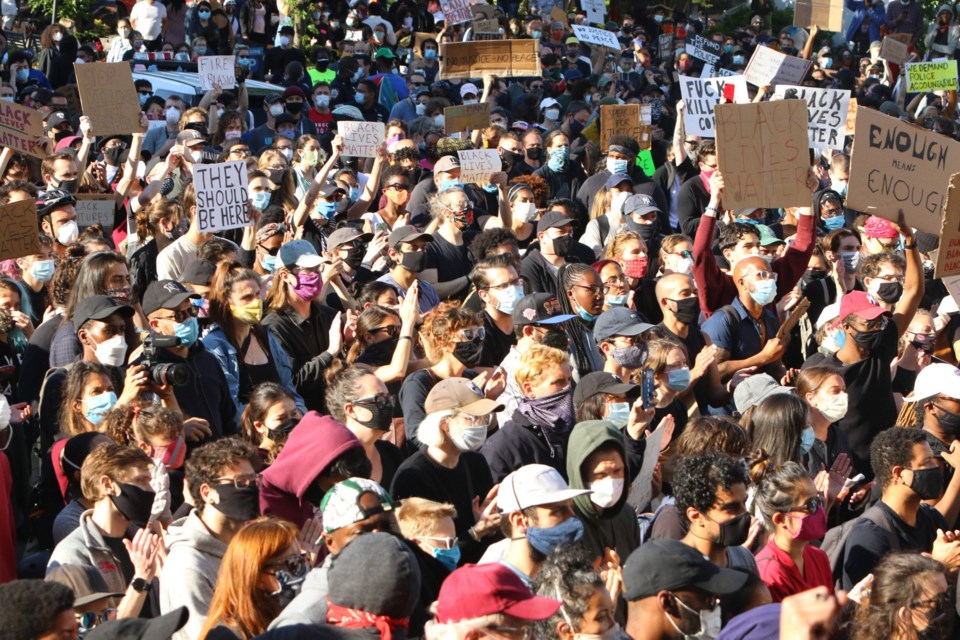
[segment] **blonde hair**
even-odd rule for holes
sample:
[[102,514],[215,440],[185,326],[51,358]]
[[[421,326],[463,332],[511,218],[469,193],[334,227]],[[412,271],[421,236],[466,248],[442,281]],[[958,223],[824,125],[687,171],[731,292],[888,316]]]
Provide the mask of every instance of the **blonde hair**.
[[448,517],[452,519],[456,518],[456,508],[450,503],[441,503],[418,497],[410,497],[403,500],[401,505],[396,512],[396,516],[402,534],[405,538],[409,539],[430,534],[433,530],[433,525],[442,518]]
[[101,476],[106,476],[115,482],[123,482],[130,477],[132,469],[139,467],[148,469],[152,468],[152,460],[146,453],[135,447],[116,444],[102,444],[95,449],[85,458],[81,468],[81,489],[84,497],[92,502],[96,502],[104,497],[99,483]]
[[648,249],[645,241],[639,234],[633,231],[626,230],[616,234],[613,238],[609,240],[605,248],[602,258],[611,259],[615,260],[619,258],[625,244],[632,240],[637,240],[642,248],[643,253],[647,253]]
[[456,340],[457,333],[463,329],[482,326],[482,322],[478,316],[460,307],[460,303],[447,301],[440,304],[424,316],[420,331],[420,338],[431,363],[440,362],[446,350],[451,349]]
[[566,353],[558,349],[541,345],[534,345],[520,357],[515,376],[517,383],[521,386],[526,383],[542,377],[547,372],[568,362]]

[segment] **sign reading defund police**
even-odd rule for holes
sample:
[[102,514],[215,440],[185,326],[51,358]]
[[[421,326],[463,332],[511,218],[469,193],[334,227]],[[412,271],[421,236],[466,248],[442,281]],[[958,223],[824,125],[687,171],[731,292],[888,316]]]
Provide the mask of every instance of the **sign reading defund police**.
[[951,175],[960,172],[960,143],[946,137],[867,108],[860,107],[857,111],[856,125],[849,177],[849,190],[846,202],[848,208],[876,215],[891,220],[896,220],[900,209],[904,210],[907,222],[922,231],[935,234],[940,233],[944,200]]
[[209,165],[198,165],[193,168],[196,193],[196,213],[199,230],[203,233],[251,225],[247,210],[248,187],[246,163],[241,160],[232,162]]

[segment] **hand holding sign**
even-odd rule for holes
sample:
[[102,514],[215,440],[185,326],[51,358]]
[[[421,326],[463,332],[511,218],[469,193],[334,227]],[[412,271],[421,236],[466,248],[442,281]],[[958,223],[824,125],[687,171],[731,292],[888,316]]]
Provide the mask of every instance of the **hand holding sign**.
[[338,122],[338,131],[343,141],[343,155],[354,157],[368,157],[373,158],[377,156],[377,148],[384,142],[385,134],[385,124],[376,122],[349,121],[349,122]]

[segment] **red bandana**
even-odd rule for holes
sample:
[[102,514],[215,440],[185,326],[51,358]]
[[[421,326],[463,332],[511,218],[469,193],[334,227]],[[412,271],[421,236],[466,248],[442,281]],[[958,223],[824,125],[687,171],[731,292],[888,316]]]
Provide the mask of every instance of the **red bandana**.
[[376,627],[380,632],[381,640],[392,640],[392,633],[395,628],[407,629],[409,622],[409,617],[401,618],[394,618],[376,615],[371,613],[334,604],[327,596],[327,622],[341,627],[358,629],[372,627]]

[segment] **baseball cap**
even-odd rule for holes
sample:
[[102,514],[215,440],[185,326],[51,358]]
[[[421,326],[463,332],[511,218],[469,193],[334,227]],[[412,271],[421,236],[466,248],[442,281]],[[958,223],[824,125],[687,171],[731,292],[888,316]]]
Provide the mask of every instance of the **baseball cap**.
[[853,291],[844,295],[840,302],[840,307],[838,316],[841,320],[845,320],[850,314],[854,314],[863,319],[869,321],[889,312],[876,304],[872,297],[864,291]]
[[410,225],[406,225],[394,229],[390,234],[388,240],[388,247],[395,248],[401,243],[407,243],[412,242],[418,239],[425,239],[429,242],[433,242],[433,236],[429,234],[421,232],[414,226]]
[[745,413],[749,408],[758,404],[771,395],[793,393],[791,388],[782,386],[770,375],[763,373],[751,375],[738,384],[734,390],[734,401],[737,411],[741,414]]
[[331,182],[325,182],[321,187],[319,191],[324,197],[328,197],[334,194],[338,191],[346,195],[346,190],[341,187],[335,183]]
[[604,187],[608,190],[619,185],[624,182],[629,182],[632,186],[634,182],[633,178],[628,173],[622,172],[611,174],[607,180]]
[[652,212],[661,212],[654,198],[646,194],[634,194],[627,197],[622,206],[622,210],[625,215],[629,215],[635,213],[639,215],[643,215]]
[[540,233],[552,228],[565,226],[573,223],[573,219],[567,218],[561,211],[549,211],[543,214],[537,225],[537,232]]
[[559,106],[559,102],[555,99],[551,97],[547,97],[540,101],[539,109],[542,110],[552,106]]
[[455,169],[459,169],[460,165],[458,157],[454,155],[446,155],[439,159],[434,166],[434,173],[443,172],[449,172]]
[[83,138],[80,136],[67,136],[69,137],[62,138],[57,144],[55,148],[55,152],[59,152],[67,148],[72,146],[76,141],[82,141]]
[[72,564],[62,564],[51,570],[44,580],[60,583],[70,588],[75,593],[74,607],[81,607],[104,598],[122,598],[125,594],[121,592],[110,592],[102,577],[95,567],[86,565]]
[[374,55],[375,60],[376,59],[384,58],[389,59],[393,59],[397,57],[392,50],[386,47],[380,47]]
[[195,260],[188,264],[181,278],[182,282],[189,284],[205,286],[209,286],[216,271],[216,265],[210,261],[204,260]]
[[201,297],[199,295],[186,289],[181,283],[173,280],[160,280],[149,283],[143,296],[142,307],[145,314],[149,315],[160,309],[174,309],[188,299]]
[[498,496],[498,506],[501,513],[510,513],[531,507],[562,502],[583,495],[590,494],[590,490],[571,489],[557,470],[552,467],[541,464],[528,464],[507,475],[502,482]]
[[176,140],[179,145],[191,146],[197,143],[202,144],[204,143],[204,138],[200,133],[192,129],[185,129],[178,134]]
[[946,363],[931,363],[921,370],[916,379],[912,396],[912,400],[922,400],[942,395],[953,399],[960,400],[960,369]]
[[865,221],[864,229],[867,237],[872,238],[881,238],[888,239],[899,238],[899,232],[892,222],[883,218],[876,216],[871,216]]
[[128,318],[133,316],[134,312],[133,308],[125,304],[118,304],[113,298],[103,295],[94,295],[83,299],[76,307],[73,318],[75,329],[78,330],[89,320],[103,320],[115,313],[120,313],[123,317]]
[[128,618],[109,621],[96,626],[85,636],[85,640],[167,640],[185,625],[189,616],[189,610],[185,607],[179,607],[166,614],[158,617],[149,619],[141,618]]
[[718,596],[731,595],[743,588],[749,578],[749,573],[719,567],[705,558],[699,551],[677,540],[655,539],[644,544],[631,553],[623,568],[623,597],[629,601],[640,600],[657,594],[662,590],[670,591],[693,587]]
[[314,268],[322,264],[323,260],[317,253],[312,244],[305,240],[293,240],[282,245],[277,255],[277,260],[278,266],[289,269],[295,266],[303,268]]
[[900,118],[903,114],[903,112],[899,106],[894,102],[889,100],[882,103],[879,109],[880,112],[888,116]]
[[327,239],[327,244],[328,250],[332,250],[342,245],[358,240],[365,242],[369,242],[373,237],[371,233],[364,233],[352,226],[344,226],[334,231]]
[[613,394],[618,395],[622,394],[628,396],[639,395],[641,389],[640,385],[633,384],[624,382],[609,372],[600,371],[590,373],[582,377],[574,392],[574,405],[578,406],[583,402],[599,393]]
[[600,314],[595,323],[593,333],[594,339],[598,342],[617,336],[633,337],[642,334],[655,326],[645,322],[637,312],[625,307],[614,307]]
[[497,614],[504,614],[524,620],[544,620],[555,614],[562,604],[561,601],[535,595],[512,569],[501,563],[471,564],[456,569],[442,583],[436,603],[436,618],[442,625]]
[[756,225],[759,232],[761,246],[768,246],[773,244],[784,243],[785,241],[775,235],[770,227],[766,225],[760,224]]
[[495,411],[500,411],[504,410],[504,405],[486,398],[484,392],[473,382],[464,378],[455,377],[443,380],[435,385],[426,397],[424,408],[428,414],[440,411],[455,409],[472,416],[483,416]]
[[838,318],[839,314],[840,304],[838,301],[823,308],[820,315],[817,320],[816,327],[818,329]]
[[284,112],[275,118],[275,126],[278,126],[282,124],[294,124],[298,122],[298,119],[292,115],[288,113]]
[[481,95],[476,85],[472,83],[464,83],[460,88],[460,93],[461,97],[471,94],[476,95]]
[[[324,496],[320,505],[324,530],[328,533],[357,522],[379,513],[392,511],[394,507],[392,500],[385,490],[377,483],[372,480],[354,477],[343,481],[333,486]],[[366,493],[374,493],[380,498],[382,505],[371,509],[365,509],[359,504],[360,497]]]
[[512,313],[513,322],[515,326],[521,326],[534,324],[545,325],[552,325],[568,321],[576,317],[575,315],[561,313],[562,309],[556,295],[538,292],[527,295],[518,301]]

